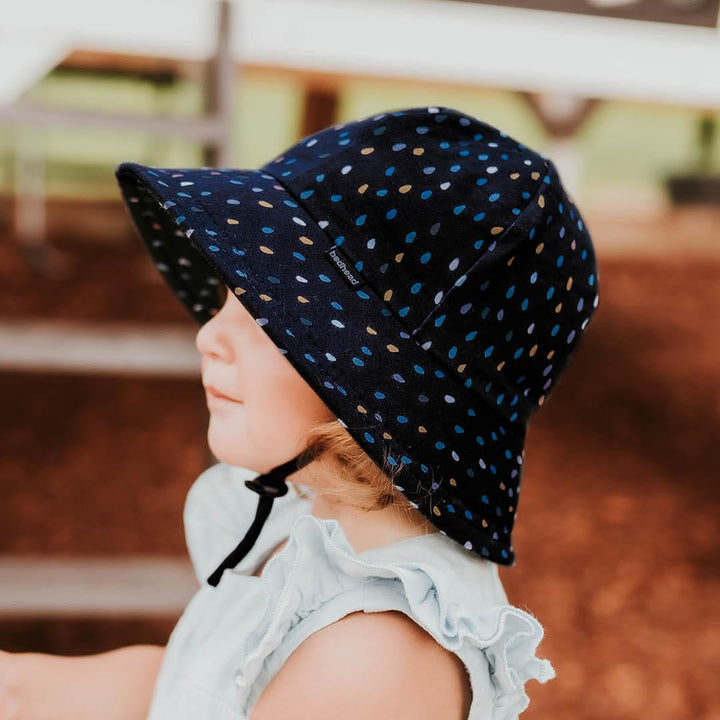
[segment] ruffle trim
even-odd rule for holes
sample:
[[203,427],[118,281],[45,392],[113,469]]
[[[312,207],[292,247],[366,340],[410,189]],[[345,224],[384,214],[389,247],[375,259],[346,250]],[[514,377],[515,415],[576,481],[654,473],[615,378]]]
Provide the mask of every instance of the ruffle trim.
[[286,634],[305,617],[342,592],[373,578],[386,578],[399,581],[414,618],[441,644],[452,652],[467,645],[484,652],[490,666],[495,706],[493,720],[513,720],[530,704],[524,685],[531,678],[543,684],[556,676],[551,661],[535,656],[544,634],[543,627],[533,615],[512,605],[485,605],[477,610],[446,599],[454,595],[447,579],[431,565],[420,562],[371,563],[358,557],[337,520],[319,518],[307,513],[295,521],[286,546],[268,562],[260,578],[266,590],[266,603],[262,621],[248,636],[242,666],[236,670],[234,677],[241,706],[246,713],[253,686],[262,671],[266,659],[281,643]]

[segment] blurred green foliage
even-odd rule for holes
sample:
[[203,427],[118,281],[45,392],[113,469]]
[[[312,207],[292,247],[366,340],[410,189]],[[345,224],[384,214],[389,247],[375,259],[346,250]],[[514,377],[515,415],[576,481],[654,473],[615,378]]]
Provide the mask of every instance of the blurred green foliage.
[[[698,154],[697,122],[702,113],[695,109],[608,100],[597,107],[576,136],[581,159],[578,195],[589,193],[608,185],[628,189],[659,188],[666,173],[692,169]],[[33,147],[41,147],[46,161],[46,185],[49,196],[106,198],[117,196],[112,170],[120,161],[131,160],[151,165],[174,167],[202,165],[200,147],[181,138],[85,127],[16,128],[0,122],[0,192],[8,192],[12,183],[13,149],[19,139]],[[503,90],[447,88],[382,80],[350,79],[344,83],[340,97],[339,121],[399,108],[427,104],[441,104],[461,109],[501,128],[521,142],[546,153],[548,137],[526,104],[516,94]],[[23,97],[50,105],[92,110],[149,114],[164,113],[190,116],[201,111],[202,95],[198,83],[188,79],[156,84],[144,79],[56,70],[27,92]],[[299,78],[246,71],[238,77],[237,114],[234,136],[234,166],[252,168],[264,163],[300,138],[303,91]],[[720,143],[715,144],[709,166],[720,169]]]

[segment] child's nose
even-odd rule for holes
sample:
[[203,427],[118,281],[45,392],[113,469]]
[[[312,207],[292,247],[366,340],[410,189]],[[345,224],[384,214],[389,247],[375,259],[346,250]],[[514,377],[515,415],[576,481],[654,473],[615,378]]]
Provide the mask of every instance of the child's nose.
[[213,316],[213,317],[202,325],[196,334],[195,343],[198,350],[203,356],[213,356],[225,362],[232,362],[233,351],[227,329],[227,324],[224,320],[223,308]]

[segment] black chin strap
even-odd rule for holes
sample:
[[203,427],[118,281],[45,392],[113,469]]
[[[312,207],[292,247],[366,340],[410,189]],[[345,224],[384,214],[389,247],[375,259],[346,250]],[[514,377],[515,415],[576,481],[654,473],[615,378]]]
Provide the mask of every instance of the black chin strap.
[[259,499],[255,519],[244,537],[216,569],[207,579],[208,584],[216,588],[225,569],[233,568],[244,558],[254,545],[271,511],[275,498],[285,495],[288,491],[286,480],[287,476],[295,472],[309,463],[311,459],[301,462],[302,453],[291,460],[276,467],[267,473],[260,475],[253,479],[245,481],[245,485],[259,494]]

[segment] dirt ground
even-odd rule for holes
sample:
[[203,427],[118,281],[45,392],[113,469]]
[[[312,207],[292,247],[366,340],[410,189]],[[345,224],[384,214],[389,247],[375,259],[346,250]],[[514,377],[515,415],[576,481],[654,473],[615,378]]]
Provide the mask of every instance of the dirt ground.
[[[530,426],[523,483],[514,536],[517,565],[500,571],[511,602],[533,613],[546,628],[539,654],[552,660],[558,677],[544,685],[528,683],[531,704],[522,719],[573,718],[580,720],[720,720],[720,692],[716,683],[720,662],[720,483],[720,253],[683,253],[681,243],[659,239],[664,252],[602,256],[602,227],[595,233],[600,260],[600,307],[574,361]],[[7,371],[0,373],[2,431],[0,437],[0,553],[186,554],[180,514],[186,491],[208,460],[205,436],[207,413],[198,381],[56,375]],[[52,242],[67,253],[68,273],[63,279],[38,278],[26,267],[9,237],[0,246],[0,319],[23,318],[136,321],[144,323],[192,323],[169,292],[133,237],[100,244],[58,230]],[[164,643],[174,620],[7,621],[0,618],[0,648],[76,655],[139,642]],[[715,215],[710,222],[720,249],[720,223]]]

